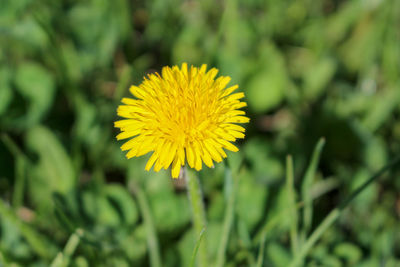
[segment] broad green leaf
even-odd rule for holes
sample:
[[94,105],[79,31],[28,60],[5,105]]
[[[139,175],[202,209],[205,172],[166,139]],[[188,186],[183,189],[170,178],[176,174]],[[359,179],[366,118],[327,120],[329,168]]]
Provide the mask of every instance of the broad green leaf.
[[349,243],[341,243],[334,248],[334,254],[338,256],[345,259],[347,264],[347,265],[351,266],[357,263],[358,263],[362,256],[362,252],[360,248],[353,244]]
[[0,115],[2,115],[7,109],[11,101],[13,96],[13,92],[11,87],[10,84],[11,78],[11,74],[10,70],[4,67],[1,67],[0,70]]
[[157,229],[168,232],[175,231],[190,221],[190,210],[189,206],[187,199],[185,195],[177,196],[171,192],[165,191],[160,191],[155,193],[154,193],[149,196],[149,201],[152,208],[154,219]]
[[383,138],[376,136],[378,137],[371,137],[365,148],[365,152],[364,155],[365,161],[373,170],[377,170],[387,162],[388,156],[387,148],[385,142],[381,139]]
[[137,207],[132,197],[126,189],[120,185],[116,184],[108,184],[105,189],[106,191],[106,195],[108,200],[114,207],[118,212],[121,218],[120,219],[121,223],[130,224],[134,224],[138,219],[138,212]]
[[48,129],[42,126],[38,126],[31,129],[27,132],[25,141],[28,149],[37,155],[37,162],[28,173],[28,177],[30,193],[30,197],[34,200],[35,204],[41,206],[50,207],[52,202],[51,200],[51,196],[53,192],[65,193],[70,191],[75,186],[76,180],[72,164],[69,156],[55,134]]
[[90,70],[97,66],[104,66],[109,63],[113,55],[119,40],[125,39],[130,30],[131,25],[129,19],[130,19],[129,8],[126,1],[121,0],[117,0],[112,2],[104,1],[97,1],[83,2],[74,6],[68,12],[68,20],[72,31],[72,35],[75,36],[80,46],[79,54],[84,59],[81,64],[83,70]]
[[314,99],[320,96],[323,91],[326,87],[332,78],[334,74],[336,69],[336,65],[335,61],[331,58],[326,57],[313,64],[308,70],[305,74],[304,81],[304,90],[306,98],[310,99]]
[[252,165],[252,173],[258,180],[262,180],[267,182],[271,182],[280,179],[284,174],[284,169],[283,162],[279,159],[273,156],[269,143],[267,141],[257,137],[253,137],[247,141],[243,149],[246,159],[250,161]]
[[359,17],[359,16],[363,14],[360,10],[360,8],[363,8],[362,1],[349,1],[344,3],[338,11],[328,18],[327,22],[326,31],[326,36],[329,41],[334,44],[341,40],[348,32],[350,28]]
[[199,40],[203,39],[202,32],[204,32],[204,28],[200,25],[193,25],[189,24],[180,34],[176,39],[173,49],[172,53],[175,63],[179,65],[183,62],[188,62],[194,64],[201,64],[205,62],[201,61],[204,59],[204,52],[201,46],[198,45]]
[[28,50],[24,52],[36,49],[44,50],[48,46],[49,42],[48,36],[44,30],[35,20],[32,16],[17,17],[16,15],[17,22],[12,20],[9,21],[10,29],[12,29],[11,33],[15,39],[19,41],[22,48]]
[[278,106],[284,99],[286,95],[286,92],[291,85],[288,78],[284,60],[282,55],[277,48],[270,44],[267,44],[260,46],[261,52],[261,58],[266,62],[261,62],[259,69],[250,79],[245,88],[249,106],[249,108],[258,113],[262,113],[270,110]]
[[15,78],[15,82],[18,90],[21,94],[28,102],[28,109],[26,117],[26,121],[28,125],[36,124],[48,110],[52,104],[55,91],[55,82],[52,74],[39,64],[31,62],[25,62],[18,66]]
[[259,113],[265,112],[277,106],[283,100],[284,96],[285,83],[281,73],[268,70],[263,70],[263,71],[255,75],[249,82],[246,87],[246,94],[249,104],[250,108]]
[[90,218],[96,222],[96,224],[108,226],[116,226],[120,225],[120,215],[117,209],[108,200],[105,195],[91,191],[88,191],[83,194],[82,200],[83,198],[83,208],[85,212]]
[[268,192],[267,188],[261,184],[258,184],[256,179],[249,174],[251,173],[239,174],[239,183],[237,187],[237,199],[235,208],[237,213],[246,224],[250,231],[252,231],[254,226],[258,223],[262,216],[265,203]]
[[145,230],[146,226],[143,223],[138,226],[134,228],[131,234],[126,238],[122,244],[122,246],[127,254],[127,257],[132,261],[140,259],[146,254],[147,250],[147,240],[146,235],[147,231]]
[[195,245],[198,237],[196,236],[193,228],[190,228],[188,231],[184,232],[184,233],[178,242],[177,247],[180,257],[180,262],[179,266],[190,266],[192,255],[193,250],[195,249]]
[[341,45],[339,49],[342,59],[346,67],[352,72],[356,72],[366,70],[372,65],[379,48],[381,44],[382,34],[382,29],[378,23],[374,23],[374,21],[369,18],[368,14],[365,14],[363,18],[356,24],[358,24],[351,36],[351,37],[346,40],[346,42]]
[[280,267],[284,267],[289,266],[289,262],[290,258],[289,252],[282,246],[276,243],[272,243],[267,246],[267,247],[266,251],[268,259],[272,262],[272,266]]
[[373,102],[369,105],[364,118],[362,121],[363,125],[367,128],[372,132],[374,132],[384,123],[393,116],[394,109],[400,105],[400,85],[397,85],[391,88],[385,88],[375,95]]

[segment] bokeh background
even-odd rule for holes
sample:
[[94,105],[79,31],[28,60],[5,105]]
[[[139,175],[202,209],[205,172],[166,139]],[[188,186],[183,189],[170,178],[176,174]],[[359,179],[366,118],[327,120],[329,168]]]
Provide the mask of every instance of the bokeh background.
[[[258,257],[260,233],[268,225],[262,266],[287,266],[292,256],[289,238],[293,217],[283,213],[289,207],[285,175],[285,157],[289,154],[293,155],[296,193],[296,202],[301,203],[304,192],[312,196],[314,209],[310,233],[326,215],[372,174],[400,152],[400,0],[321,0],[247,0],[204,1],[160,0],[84,0],[0,0],[0,266],[49,266],[77,229],[82,229],[85,235],[73,250],[65,252],[70,266],[150,266],[149,256],[147,214],[152,218],[164,266],[189,266],[196,239],[191,226],[191,215],[183,183],[171,181],[169,171],[144,172],[146,157],[127,160],[119,148],[113,123],[117,119],[116,108],[131,84],[139,84],[146,74],[160,70],[163,66],[187,63],[197,65],[205,63],[220,70],[220,75],[229,75],[246,95],[246,111],[251,119],[245,140],[239,143],[240,152],[229,155],[229,163],[236,182],[234,216],[226,257],[226,266],[254,266]],[[342,215],[337,223],[326,231],[307,257],[305,266],[400,266],[400,189],[399,168],[395,168],[365,190]],[[219,244],[227,201],[232,191],[225,181],[225,163],[199,173],[206,203],[208,223],[207,235],[209,252],[214,260]],[[303,179],[314,148],[321,136],[326,141],[312,184],[304,186]],[[302,210],[298,208],[299,231],[303,231]]]

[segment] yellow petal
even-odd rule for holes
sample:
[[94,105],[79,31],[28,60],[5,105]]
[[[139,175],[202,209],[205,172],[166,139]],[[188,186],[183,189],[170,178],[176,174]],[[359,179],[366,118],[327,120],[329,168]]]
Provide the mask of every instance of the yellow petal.
[[137,97],[138,98],[143,98],[145,94],[145,91],[141,88],[137,86],[131,86],[129,90],[130,90],[131,94]]
[[179,147],[181,148],[178,148],[177,153],[179,160],[183,165],[185,161],[185,153],[183,147]]
[[158,157],[157,160],[155,163],[154,167],[154,171],[156,172],[160,171],[162,167],[161,161]]
[[223,123],[221,127],[225,129],[230,129],[241,132],[245,132],[245,128],[244,128],[241,126],[235,124],[227,123]]
[[229,118],[225,120],[225,123],[247,123],[251,120],[247,117],[241,116],[236,116]]
[[217,128],[215,131],[216,134],[220,137],[228,141],[233,141],[233,142],[237,139],[231,135],[227,132],[220,128]]
[[121,120],[114,122],[114,127],[118,128],[130,125],[135,122],[135,120],[129,119],[123,119],[125,120]]
[[172,164],[171,173],[172,178],[176,179],[177,178],[179,177],[180,169],[181,169],[181,165],[179,160],[177,156],[176,156]]
[[195,158],[192,145],[189,144],[186,148],[186,152],[187,160],[188,163],[191,168],[194,168],[195,164]]
[[[207,166],[211,168],[212,166],[213,168],[213,164],[212,159],[210,155],[207,150],[202,147],[201,149],[201,153],[202,157],[203,160],[206,165]],[[201,144],[200,142],[200,146],[202,146]]]
[[177,153],[177,144],[175,143],[173,144],[171,144],[169,151],[165,151],[165,154],[167,154],[167,156],[164,162],[163,167],[166,169],[170,166]]
[[200,153],[200,149],[197,147],[197,143],[194,143],[195,147],[194,152],[195,158],[194,156],[195,160],[195,169],[198,171],[202,169],[202,162]]
[[136,105],[138,101],[138,100],[133,99],[129,98],[122,98],[121,102],[127,105]]
[[239,87],[238,85],[233,85],[235,86],[232,86],[224,90],[221,96],[221,98],[226,96],[229,95]]
[[153,152],[153,153],[149,159],[145,167],[145,170],[149,171],[158,157],[157,153],[155,152]]
[[229,96],[229,98],[228,96],[226,100],[229,101],[237,100],[243,98],[245,96],[243,92],[239,92],[241,93],[236,93]]
[[124,151],[132,149],[135,145],[137,145],[139,138],[140,137],[136,137],[128,141],[121,146],[121,150]]
[[136,156],[138,156],[138,157],[146,154],[154,150],[154,146],[153,137],[147,137],[144,141],[140,143],[138,147]]
[[239,150],[238,148],[229,142],[223,139],[218,139],[218,142],[225,148],[231,151],[236,152]]
[[[162,166],[163,166],[167,165],[165,163],[168,157],[168,152],[170,149],[172,145],[172,143],[167,141],[163,145],[158,151],[160,155],[160,159]],[[165,167],[168,168],[168,167],[169,166]]]
[[121,133],[116,136],[117,140],[120,140],[132,137],[137,135],[140,134],[141,130],[139,129],[135,129],[137,130],[130,131],[126,131]]
[[222,145],[214,140],[212,139],[208,140],[211,142],[217,152],[224,158],[228,157],[227,156],[225,152],[222,148]]
[[244,107],[248,106],[247,105],[247,103],[245,102],[241,102],[234,104],[230,107],[233,109],[238,109]]
[[230,130],[229,133],[230,134],[234,137],[240,139],[242,139],[246,136],[242,133],[237,131]]
[[204,143],[205,148],[209,153],[214,161],[219,162],[223,161],[221,156],[211,143],[209,140],[205,140]]

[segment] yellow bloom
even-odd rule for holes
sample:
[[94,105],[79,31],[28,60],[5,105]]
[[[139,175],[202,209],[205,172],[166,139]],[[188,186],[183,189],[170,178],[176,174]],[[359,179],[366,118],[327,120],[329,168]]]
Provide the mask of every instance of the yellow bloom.
[[238,148],[231,143],[244,136],[245,129],[235,123],[249,123],[249,118],[245,117],[245,112],[237,109],[247,106],[239,100],[244,97],[244,93],[233,93],[239,86],[226,87],[231,78],[222,76],[215,80],[218,70],[214,68],[206,72],[206,64],[199,68],[191,66],[189,71],[187,64],[183,63],[181,69],[177,66],[163,68],[161,74],[151,74],[138,86],[130,86],[130,92],[138,99],[122,98],[122,104],[118,108],[118,115],[126,119],[115,121],[115,127],[120,128],[121,133],[117,135],[117,140],[132,138],[121,146],[122,151],[130,151],[125,155],[128,159],[136,156],[140,156],[154,151],[147,163],[145,169],[149,170],[154,164],[154,170],[158,171],[162,168],[167,169],[172,164],[172,177],[177,179],[181,167],[187,162],[189,166],[198,170],[202,170],[202,161],[209,167],[213,167],[213,161],[220,162],[226,157],[225,149],[237,152]]

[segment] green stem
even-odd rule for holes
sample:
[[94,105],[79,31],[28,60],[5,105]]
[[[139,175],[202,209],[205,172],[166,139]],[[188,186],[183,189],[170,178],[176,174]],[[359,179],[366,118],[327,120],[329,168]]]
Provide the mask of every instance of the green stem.
[[64,252],[59,252],[54,260],[50,266],[53,267],[65,267],[69,265],[70,259],[77,247],[83,234],[83,230],[81,229],[77,229],[70,237],[63,251]]
[[160,253],[159,244],[153,219],[147,198],[143,190],[139,186],[132,184],[130,187],[137,199],[139,208],[143,216],[144,225],[145,225],[147,233],[147,241],[149,249],[150,259],[150,263],[152,267],[161,267],[161,258]]
[[54,246],[47,241],[44,236],[35,231],[30,225],[21,221],[17,216],[13,210],[9,208],[4,201],[0,199],[0,217],[8,220],[14,225],[18,228],[21,234],[26,240],[29,244],[34,252],[39,256],[46,259],[51,257],[54,250]]
[[20,156],[17,156],[16,161],[15,179],[14,192],[12,200],[13,208],[16,209],[22,206],[23,202],[24,194],[25,182],[26,162],[24,158]]
[[[183,173],[184,178],[185,177],[186,181],[188,196],[191,205],[193,222],[195,230],[195,236],[199,237],[204,228],[206,230],[206,219],[204,206],[202,193],[199,181],[196,174],[192,171],[189,171],[185,166]],[[206,244],[206,236],[204,236],[203,241],[199,244],[198,258],[198,262],[200,267],[208,267],[208,256]]]
[[306,241],[297,255],[293,259],[289,267],[296,267],[300,265],[304,260],[309,251],[322,235],[339,217],[345,208],[347,208],[351,201],[355,199],[364,189],[378,178],[384,173],[394,166],[400,162],[400,156],[396,158],[373,175],[366,181],[346,199],[336,208],[330,212],[316,229]]
[[259,250],[259,254],[258,255],[256,267],[262,267],[264,259],[265,242],[266,240],[266,233],[264,232],[261,238]]
[[201,232],[199,237],[197,241],[194,249],[193,250],[190,266],[190,267],[194,267],[196,262],[196,258],[198,251],[200,245],[205,232],[205,228],[203,228],[202,232]]
[[[290,216],[290,213],[292,209],[291,207],[287,207],[276,214],[265,223],[263,227],[259,230],[253,239],[253,241],[255,244],[259,243],[262,238],[262,237],[265,233],[268,237],[268,235],[281,221],[283,217],[288,216]],[[325,182],[328,181],[328,186],[317,194],[311,192],[312,197],[312,201],[318,198],[333,189],[337,187],[337,182],[333,181],[329,181],[329,179],[326,179]],[[296,203],[296,210],[299,210],[304,207],[304,202],[302,201]]]
[[322,150],[324,146],[325,142],[325,138],[321,138],[318,142],[316,146],[312,155],[311,161],[304,176],[304,180],[302,184],[302,200],[304,201],[303,222],[302,240],[304,240],[306,236],[309,232],[311,228],[313,212],[312,197],[310,191],[314,182],[315,177]]
[[25,174],[28,162],[29,161],[17,145],[7,134],[3,133],[0,137],[6,146],[16,159],[15,164],[15,180],[14,191],[12,200],[13,208],[16,209],[22,205],[23,201],[24,192],[25,184]]
[[229,235],[233,224],[234,214],[235,193],[236,191],[236,180],[237,179],[233,180],[231,170],[226,166],[225,174],[226,184],[226,188],[228,192],[227,208],[226,209],[223,226],[221,238],[217,255],[216,267],[223,267],[225,262],[225,258],[226,250],[229,238]]
[[292,254],[294,255],[297,253],[298,249],[298,215],[296,205],[296,198],[294,186],[294,181],[293,162],[292,157],[288,154],[286,161],[286,181],[287,197],[288,205],[290,209],[291,224],[290,225],[290,239]]

